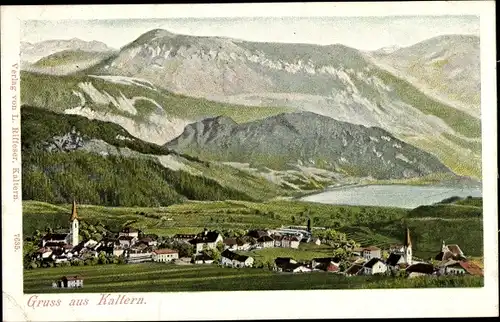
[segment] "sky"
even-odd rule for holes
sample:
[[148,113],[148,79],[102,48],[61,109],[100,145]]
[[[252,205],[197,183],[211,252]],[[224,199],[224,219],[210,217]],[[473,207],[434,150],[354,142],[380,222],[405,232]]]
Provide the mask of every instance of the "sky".
[[93,20],[26,20],[21,23],[21,41],[34,42],[53,39],[66,39],[77,38],[88,41],[95,40],[103,42],[109,46],[117,49],[129,43],[151,29],[162,28],[175,33],[199,36],[215,36],[228,37],[251,41],[270,42],[307,43],[325,45],[337,43],[362,50],[374,50],[384,47],[405,47],[436,36],[447,34],[471,34],[479,36],[480,26],[478,16],[398,16],[393,17],[317,17],[297,18],[293,17],[229,18],[139,19]]

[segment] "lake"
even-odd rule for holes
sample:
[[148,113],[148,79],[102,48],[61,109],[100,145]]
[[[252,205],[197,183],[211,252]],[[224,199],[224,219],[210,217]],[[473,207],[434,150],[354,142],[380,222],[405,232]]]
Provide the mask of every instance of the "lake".
[[482,192],[480,187],[456,187],[436,186],[428,185],[424,186],[406,185],[365,185],[363,186],[356,186],[333,188],[317,194],[307,196],[300,199],[304,201],[328,204],[356,205],[375,206],[381,206],[407,208],[415,208],[422,205],[429,205],[453,196],[465,197],[469,196],[476,197],[482,197]]

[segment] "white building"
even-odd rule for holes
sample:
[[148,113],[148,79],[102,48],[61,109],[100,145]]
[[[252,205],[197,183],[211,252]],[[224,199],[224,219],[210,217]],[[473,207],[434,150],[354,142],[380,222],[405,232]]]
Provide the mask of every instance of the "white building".
[[252,267],[255,260],[251,257],[243,255],[240,255],[229,250],[226,250],[221,253],[221,263],[223,266],[234,267]]
[[373,258],[363,265],[363,274],[366,275],[370,275],[381,274],[386,273],[387,269],[387,266],[381,259],[377,258]]
[[223,241],[222,235],[214,231],[209,231],[205,229],[204,232],[203,232],[199,234],[193,239],[189,242],[195,247],[195,252],[198,253],[202,252],[205,249],[215,249],[218,243]]
[[118,236],[120,237],[124,236],[125,237],[132,237],[136,239],[134,240],[137,240],[139,236],[139,231],[136,229],[128,227],[126,227],[120,231]]
[[170,262],[179,258],[179,254],[178,251],[169,249],[157,249],[152,252],[152,260],[155,262]]

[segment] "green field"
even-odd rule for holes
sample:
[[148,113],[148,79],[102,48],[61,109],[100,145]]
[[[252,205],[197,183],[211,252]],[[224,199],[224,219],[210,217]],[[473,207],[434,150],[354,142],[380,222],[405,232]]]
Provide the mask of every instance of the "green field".
[[328,245],[322,245],[318,246],[314,244],[308,244],[302,243],[298,249],[284,248],[272,248],[258,249],[250,251],[238,251],[239,254],[250,256],[254,258],[255,262],[273,262],[278,257],[289,257],[294,259],[299,262],[312,260],[314,258],[325,257],[332,256],[333,248]]
[[[24,293],[31,293],[98,292],[166,292],[192,291],[231,291],[254,290],[300,290],[325,289],[391,288],[438,287],[483,287],[483,279],[475,277],[441,278],[424,278],[406,279],[386,277],[372,277],[368,276],[350,277],[320,272],[316,273],[292,274],[277,273],[263,269],[250,268],[244,269],[223,268],[212,265],[189,265],[183,266],[171,264],[144,263],[140,264],[49,268],[24,271]],[[52,289],[51,285],[53,281],[58,279],[65,275],[77,275],[81,275],[84,279],[84,288],[76,290],[70,290]]]

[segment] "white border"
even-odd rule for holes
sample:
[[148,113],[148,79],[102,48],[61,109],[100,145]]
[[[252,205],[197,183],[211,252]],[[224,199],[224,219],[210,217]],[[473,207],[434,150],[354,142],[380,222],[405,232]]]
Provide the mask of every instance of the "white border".
[[[2,118],[2,252],[4,321],[133,320],[180,320],[312,318],[424,317],[498,316],[497,186],[496,115],[495,34],[494,1],[489,1],[442,2],[333,3],[174,5],[74,6],[14,6],[1,8]],[[435,289],[290,291],[256,292],[168,293],[137,293],[129,295],[143,296],[147,304],[143,306],[115,306],[107,307],[91,305],[80,308],[71,308],[65,305],[55,308],[43,308],[33,309],[26,306],[28,296],[22,294],[22,279],[21,252],[14,252],[14,235],[21,232],[21,202],[12,202],[12,167],[21,165],[12,163],[12,144],[11,99],[13,92],[9,89],[11,65],[19,61],[19,20],[100,19],[142,18],[289,16],[307,17],[312,16],[461,15],[479,15],[481,27],[481,84],[483,144],[483,167],[485,287],[480,289]],[[44,299],[63,299],[64,305],[74,298],[89,298],[91,303],[97,303],[100,294],[73,294],[61,295],[39,295]]]

